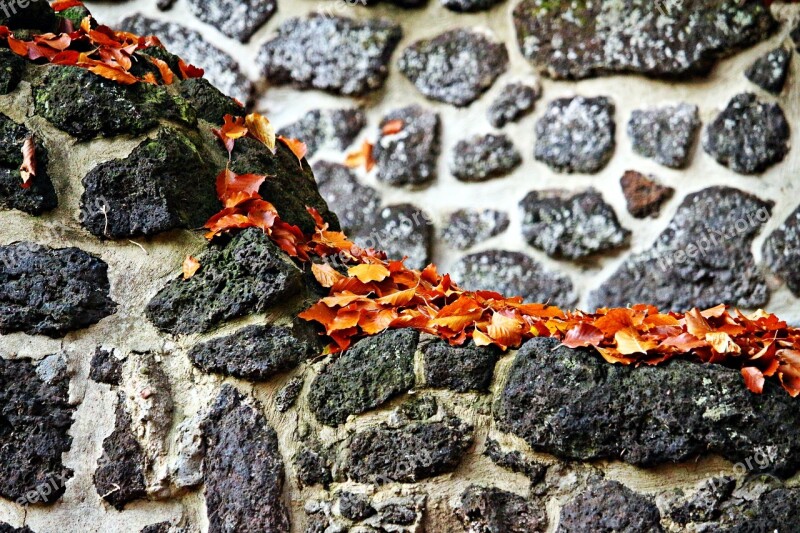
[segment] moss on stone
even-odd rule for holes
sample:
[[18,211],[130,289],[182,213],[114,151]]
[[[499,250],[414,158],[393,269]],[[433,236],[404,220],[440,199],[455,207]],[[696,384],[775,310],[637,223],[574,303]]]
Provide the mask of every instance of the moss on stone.
[[214,124],[222,124],[226,114],[236,115],[240,115],[245,111],[233,99],[225,95],[203,78],[183,80],[178,86],[181,96],[191,103],[197,111],[198,117]]

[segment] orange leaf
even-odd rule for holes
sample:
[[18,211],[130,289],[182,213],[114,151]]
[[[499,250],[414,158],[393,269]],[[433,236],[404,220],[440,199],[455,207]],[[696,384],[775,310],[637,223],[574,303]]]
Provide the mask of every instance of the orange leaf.
[[377,281],[382,281],[388,277],[389,277],[390,273],[388,269],[382,265],[372,264],[364,264],[351,267],[348,271],[348,275],[356,278],[363,283],[367,283]]
[[297,158],[300,164],[301,169],[303,160],[307,153],[307,145],[304,143],[296,139],[288,138],[279,135],[278,140],[285,144],[293,153]]
[[705,338],[705,334],[713,330],[706,319],[697,308],[694,308],[686,313],[685,316],[686,328],[689,333],[700,339]]
[[251,136],[265,145],[274,153],[276,148],[276,135],[274,127],[267,118],[257,113],[253,113],[246,116],[245,122],[250,135]]
[[749,390],[754,393],[759,394],[763,393],[763,387],[765,382],[765,378],[762,372],[758,368],[752,367],[746,367],[741,370],[746,385]]
[[183,279],[187,280],[193,277],[198,270],[200,269],[201,265],[197,259],[190,255],[188,255],[183,263]]
[[400,291],[395,291],[381,297],[376,300],[379,304],[385,305],[389,305],[396,308],[407,305],[411,302],[416,295],[417,289],[418,288],[415,287]]
[[359,150],[350,153],[346,156],[345,165],[351,168],[356,168],[363,165],[368,173],[370,171],[374,168],[375,162],[373,158],[373,144],[365,140]]
[[705,339],[714,349],[718,354],[741,353],[741,349],[731,338],[727,333],[718,331],[716,332],[709,332],[705,334]]
[[396,134],[403,130],[404,126],[404,121],[401,119],[395,119],[387,122],[382,126],[381,130],[383,135],[391,135]]
[[171,85],[174,81],[174,74],[166,62],[160,59],[154,57],[150,57],[151,62],[158,68],[162,78],[163,82],[167,85]]
[[623,355],[630,355],[638,353],[645,354],[654,349],[658,346],[658,342],[654,340],[650,340],[642,338],[637,330],[632,327],[628,327],[619,331],[614,335],[619,353]]
[[587,323],[580,323],[579,325],[570,329],[565,336],[562,344],[568,347],[572,348],[593,346],[597,346],[603,341],[604,336],[601,330]]
[[632,318],[633,310],[620,308],[610,310],[604,315],[595,320],[593,325],[603,332],[607,336],[612,337],[619,331],[626,328],[631,328],[635,326]]
[[346,277],[340,273],[327,263],[319,264],[314,263],[311,267],[312,272],[316,279],[323,287],[330,288],[338,281]]
[[204,70],[193,65],[187,65],[181,58],[178,63],[181,74],[183,79],[202,78],[204,74]]
[[70,8],[75,7],[82,7],[83,3],[79,0],[57,0],[51,3],[52,11],[59,12],[64,11]]
[[134,76],[120,68],[113,67],[100,63],[98,63],[88,68],[89,71],[101,77],[115,81],[122,84],[129,85],[137,83],[139,80]]
[[20,172],[22,180],[22,188],[27,189],[31,187],[31,178],[36,176],[37,170],[35,136],[30,136],[24,141],[22,150],[23,162],[20,168]]
[[622,355],[619,351],[613,348],[608,348],[594,347],[600,354],[606,362],[613,364],[618,364],[629,365],[635,362],[635,359]]

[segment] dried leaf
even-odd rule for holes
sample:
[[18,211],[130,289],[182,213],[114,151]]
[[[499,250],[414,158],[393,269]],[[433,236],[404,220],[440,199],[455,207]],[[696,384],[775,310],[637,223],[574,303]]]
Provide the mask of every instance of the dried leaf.
[[363,264],[352,267],[348,270],[348,274],[352,277],[355,277],[363,283],[367,283],[377,281],[382,281],[390,276],[390,272],[385,266],[376,264]]
[[187,280],[193,277],[198,270],[200,269],[201,265],[197,259],[190,255],[188,255],[184,261],[182,269],[183,271],[183,279]]
[[345,165],[350,168],[355,168],[363,166],[367,172],[371,171],[375,165],[375,161],[373,157],[373,151],[374,147],[373,144],[365,140],[362,144],[359,150],[350,153],[346,156]]
[[303,160],[307,153],[307,145],[304,143],[296,139],[288,138],[279,135],[278,140],[285,144],[293,153],[297,158],[300,164],[301,169],[302,167]]
[[741,371],[748,389],[752,392],[758,394],[762,394],[765,381],[765,378],[763,374],[758,368],[752,367],[744,367]]
[[337,271],[327,263],[319,264],[313,263],[311,269],[316,279],[323,287],[330,288],[337,282],[345,278],[345,276]]
[[264,144],[274,153],[276,148],[276,132],[274,127],[267,118],[257,113],[253,113],[246,116],[245,122],[250,135]]
[[385,123],[381,129],[383,135],[391,135],[396,134],[402,131],[404,127],[404,121],[401,119],[395,119],[389,121]]
[[22,180],[22,188],[27,189],[31,187],[31,179],[36,176],[37,171],[36,150],[35,138],[31,136],[24,141],[22,150],[23,162],[20,168],[20,173]]
[[594,346],[598,346],[603,340],[604,336],[601,330],[591,324],[585,323],[580,323],[579,325],[569,330],[561,344],[571,348]]

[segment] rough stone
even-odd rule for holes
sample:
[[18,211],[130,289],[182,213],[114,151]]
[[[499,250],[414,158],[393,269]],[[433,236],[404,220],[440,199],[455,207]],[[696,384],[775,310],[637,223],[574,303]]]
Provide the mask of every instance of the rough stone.
[[0,247],[0,334],[24,332],[30,335],[46,335],[54,338],[63,336],[69,332],[87,327],[114,313],[117,305],[109,298],[110,286],[105,262],[77,248],[52,249],[28,242],[22,242]]
[[384,19],[359,20],[317,13],[304,18],[292,18],[284,22],[277,30],[277,35],[262,47],[258,59],[269,81],[274,84],[291,83],[300,89],[319,89],[342,95],[354,96],[363,95],[382,87],[387,77],[389,60],[402,35],[402,30],[399,25]]
[[189,0],[189,10],[202,21],[213,26],[225,35],[243,42],[247,42],[255,32],[267,22],[277,10],[277,0],[247,0],[243,1],[231,0]]
[[540,98],[540,93],[539,89],[523,83],[512,83],[505,86],[497,98],[493,101],[488,110],[487,114],[490,124],[496,128],[501,128],[510,122],[514,122],[529,114],[534,108],[536,101]]
[[302,361],[322,353],[322,346],[316,333],[306,324],[298,321],[291,328],[271,325],[253,325],[245,327],[231,335],[214,339],[197,345],[189,351],[189,358],[194,365],[206,372],[215,373],[253,381],[266,381],[278,374],[293,369]]
[[670,510],[669,515],[670,519],[682,526],[695,522],[711,522],[720,518],[724,501],[730,497],[736,487],[736,481],[732,478],[725,477],[721,478],[714,478],[705,483],[689,498]]
[[490,347],[479,347],[471,343],[460,347],[452,346],[444,340],[438,340],[425,344],[422,348],[424,358],[425,380],[427,386],[437,388],[445,388],[460,392],[476,391],[487,392],[491,383],[495,365],[499,356],[498,352]]
[[430,263],[432,256],[432,250],[435,231],[428,215],[412,204],[400,204],[386,207],[377,212],[375,218],[371,220],[369,224],[353,234],[353,240],[360,246],[366,248],[375,248],[385,251],[390,259],[398,260],[407,256],[406,267],[417,269],[422,269]]
[[745,76],[753,83],[765,90],[775,95],[780,94],[783,89],[787,77],[792,56],[792,51],[781,46],[769,52],[755,61],[745,72]]
[[58,500],[65,491],[65,484],[72,476],[72,471],[64,466],[61,457],[71,448],[72,438],[69,433],[73,420],[74,407],[69,404],[69,381],[65,371],[47,381],[39,376],[36,367],[27,359],[7,360],[0,357],[0,496],[11,501],[29,504],[49,504]]
[[648,177],[636,171],[629,170],[625,172],[620,181],[629,213],[636,218],[644,218],[648,217],[657,218],[664,203],[673,197],[675,191],[672,187],[662,186],[653,176]]
[[140,533],[170,533],[171,525],[168,521],[150,525],[142,529]]
[[93,381],[110,385],[115,386],[119,385],[122,375],[122,368],[125,360],[117,357],[114,350],[106,350],[101,348],[97,348],[92,358],[90,365],[90,372],[89,376]]
[[26,526],[20,528],[16,528],[6,523],[0,522],[0,533],[35,533],[31,529]]
[[558,533],[659,533],[663,531],[660,523],[661,517],[657,507],[647,498],[632,491],[617,481],[607,481],[596,483],[574,498],[562,509],[558,529]]
[[331,484],[333,480],[329,461],[321,454],[309,448],[302,448],[293,459],[294,471],[299,482],[304,486],[309,486],[320,485],[326,488]]
[[343,151],[351,145],[361,131],[366,125],[366,116],[360,108],[346,108],[344,109],[315,109],[302,116],[299,120],[280,129],[278,133],[284,137],[301,139],[307,146],[307,157],[311,157],[321,149],[327,148],[339,151]]
[[315,208],[334,232],[340,229],[338,218],[330,211],[326,202],[320,195],[311,168],[305,159],[300,164],[294,153],[282,142],[277,142],[275,154],[260,141],[249,138],[243,138],[236,141],[230,166],[231,170],[239,174],[251,173],[268,176],[258,191],[261,196],[280,208],[281,219],[300,228],[306,234],[314,233],[316,225],[315,221],[307,211],[306,206]]
[[600,171],[611,159],[615,146],[614,104],[606,97],[587,98],[578,96],[571,98],[562,98],[552,101],[548,106],[543,116],[536,124],[536,141],[534,155],[536,159],[546,164],[555,171],[559,172],[592,174]]
[[14,91],[17,87],[22,78],[25,66],[25,60],[7,49],[0,49],[0,95],[5,95]]
[[456,510],[456,514],[463,524],[467,531],[477,533],[527,533],[544,532],[547,528],[547,519],[544,511],[535,504],[516,494],[492,487],[483,487],[471,484],[461,495],[459,506]]
[[545,270],[543,266],[528,255],[522,253],[498,250],[490,250],[465,256],[455,265],[451,272],[453,280],[466,290],[486,290],[498,292],[508,297],[521,296],[528,302],[547,302],[562,307],[568,307],[574,303],[576,298],[573,289],[573,285],[568,277]]
[[290,531],[288,511],[282,496],[284,481],[284,465],[279,449],[277,436],[261,412],[260,405],[249,405],[243,395],[230,385],[224,385],[203,427],[207,452],[205,463],[205,493],[210,532],[235,531],[239,533],[252,533],[268,531]]
[[387,123],[398,120],[403,123],[403,129],[397,133],[385,134],[382,130],[373,150],[373,155],[377,169],[377,180],[392,185],[422,185],[434,180],[437,174],[437,162],[440,152],[440,120],[438,114],[416,105],[412,105],[389,112],[383,119],[380,125],[382,129]]
[[243,102],[249,102],[253,89],[253,84],[241,71],[239,64],[230,56],[206,41],[201,34],[178,24],[152,19],[139,14],[135,14],[122,20],[120,28],[141,35],[158,35],[161,40],[170,50],[183,58],[186,62],[200,66],[205,69],[205,77],[216,87],[226,94]]
[[627,132],[632,144],[633,150],[639,155],[652,159],[662,165],[677,169],[684,168],[688,165],[700,126],[700,121],[697,106],[684,103],[676,105],[637,110],[633,111],[627,126]]
[[319,161],[313,165],[314,174],[317,180],[320,194],[329,205],[334,206],[343,230],[349,234],[354,234],[373,221],[376,212],[380,211],[381,199],[377,191],[371,187],[361,184],[350,169],[341,164],[324,161]]
[[156,138],[143,141],[127,158],[108,161],[93,168],[82,180],[84,189],[81,199],[82,225],[96,237],[115,239],[154,235],[172,229],[201,227],[208,219],[222,208],[215,190],[215,165],[205,157],[191,139],[174,129],[162,129]]
[[300,394],[304,383],[303,379],[299,377],[294,377],[277,392],[275,399],[276,407],[279,412],[284,413],[288,411],[293,406]]
[[38,30],[42,32],[51,32],[56,30],[57,19],[55,14],[48,1],[43,0],[32,0],[28,2],[20,2],[8,6],[9,9],[3,10],[0,14],[0,25],[7,26],[12,30],[19,29]]
[[235,100],[221,92],[205,78],[190,78],[180,82],[178,88],[180,95],[192,105],[196,111],[198,117],[216,125],[222,125],[224,121],[224,116],[228,114],[233,115],[241,115],[244,110]]
[[422,94],[428,98],[461,107],[466,106],[479,98],[507,68],[509,59],[505,45],[486,34],[462,28],[444,32],[431,39],[417,41],[404,50],[398,62],[398,68],[417,88]]
[[487,10],[502,2],[504,0],[441,0],[442,5],[448,9],[457,12],[475,12]]
[[360,521],[375,515],[377,511],[370,503],[369,499],[362,495],[349,492],[342,492],[339,497],[339,509],[341,514],[346,518],[355,521]]
[[262,231],[252,228],[239,233],[225,245],[213,244],[198,258],[202,268],[191,278],[185,281],[181,276],[170,281],[147,305],[146,314],[150,321],[163,331],[175,334],[186,334],[206,331],[223,321],[253,313],[263,312],[275,305],[300,292],[303,276],[300,270]]
[[206,451],[203,435],[202,425],[206,416],[206,412],[202,410],[191,417],[185,419],[178,425],[173,443],[174,458],[169,462],[168,470],[171,483],[179,489],[188,489],[200,485],[204,479],[204,463]]
[[96,75],[83,68],[59,66],[50,66],[47,75],[41,85],[34,86],[34,100],[36,112],[57,127],[82,141],[89,140],[99,135],[109,137],[127,133],[135,135],[143,133],[157,126],[160,119],[169,119],[188,126],[196,126],[197,118],[194,108],[179,95],[171,93],[167,86],[145,84],[123,85]]
[[742,174],[758,174],[783,160],[789,150],[790,128],[782,109],[778,104],[761,102],[751,93],[742,93],[732,98],[728,105],[705,129],[703,139],[703,146],[706,152],[722,165]]
[[800,530],[800,522],[796,510],[800,504],[800,492],[796,489],[777,488],[761,493],[754,505],[738,505],[738,512],[727,510],[726,514],[733,514],[732,527],[725,529],[726,533],[737,533],[785,531],[791,531]]
[[450,171],[457,179],[467,182],[479,182],[504,176],[510,173],[522,163],[522,157],[510,139],[505,135],[487,134],[489,135],[478,135],[458,142],[453,150],[450,166]]
[[523,214],[522,231],[525,238],[530,245],[556,258],[581,259],[596,253],[608,251],[626,245],[632,232],[621,226],[613,209],[594,188],[582,192],[574,193],[565,190],[531,191],[520,203]]
[[591,350],[566,348],[553,339],[534,339],[526,343],[517,354],[504,387],[495,404],[494,411],[498,429],[522,437],[534,450],[552,454],[563,459],[586,460],[611,459],[645,467],[688,461],[703,454],[717,454],[734,463],[744,461],[758,453],[770,457],[761,472],[784,476],[794,475],[800,465],[799,445],[794,430],[798,414],[791,397],[774,382],[767,382],[763,395],[754,395],[744,385],[739,371],[721,366],[676,360],[662,366],[634,368],[608,364]]
[[342,354],[319,375],[313,380],[308,398],[309,407],[319,421],[332,427],[346,421],[348,416],[363,413],[412,388],[415,382],[414,371],[414,357],[420,333],[409,329],[389,331],[360,341]]
[[[4,115],[0,113],[0,208],[17,209],[32,215],[39,215],[58,206],[57,195],[48,173],[48,152],[44,146],[28,128],[13,121]],[[36,175],[31,177],[29,182],[30,188],[23,188],[20,167],[23,163],[23,147],[26,140],[33,137],[35,142]]]
[[763,247],[764,260],[771,270],[786,282],[787,286],[794,295],[800,296],[800,270],[797,269],[797,265],[800,260],[800,206],[793,211],[793,212],[766,240]]
[[451,247],[460,250],[465,250],[505,231],[510,223],[508,215],[504,212],[488,209],[477,211],[462,209],[451,214],[448,219],[440,237]]
[[348,454],[342,469],[350,479],[360,483],[386,484],[394,482],[409,483],[439,475],[451,471],[456,468],[472,442],[472,427],[456,418],[448,418],[440,422],[422,423],[414,423],[399,429],[383,427],[372,428],[355,434],[347,447]]
[[508,451],[504,451],[496,440],[489,438],[488,437],[483,454],[489,458],[495,464],[510,471],[523,474],[529,478],[532,484],[542,481],[547,471],[547,466],[536,461],[528,459],[519,450]]
[[630,256],[607,282],[589,295],[589,308],[623,306],[637,302],[647,302],[663,310],[686,311],[694,307],[707,308],[723,303],[742,308],[757,308],[765,305],[768,299],[768,289],[763,275],[756,265],[750,249],[753,240],[770,217],[772,204],[737,189],[722,187],[712,187],[688,195],[681,204],[671,222],[658,238],[650,250]]
[[655,2],[647,0],[626,0],[619,2],[586,2],[525,0],[514,8],[513,16],[519,45],[523,55],[540,71],[556,79],[580,79],[600,75],[628,72],[640,73],[653,77],[671,78],[707,74],[719,58],[760,41],[770,34],[776,23],[763,3],[753,0],[730,4],[714,0]]
[[438,411],[438,403],[435,397],[431,395],[426,394],[422,395],[412,396],[409,400],[400,405],[392,414],[390,418],[390,424],[394,425],[393,422],[398,421],[401,425],[408,420],[424,421],[429,419],[436,415]]

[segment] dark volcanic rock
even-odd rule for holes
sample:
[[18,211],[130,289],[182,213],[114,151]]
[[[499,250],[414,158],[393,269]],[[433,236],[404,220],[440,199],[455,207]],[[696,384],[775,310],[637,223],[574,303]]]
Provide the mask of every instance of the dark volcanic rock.
[[534,339],[526,343],[518,353],[507,378],[507,382],[494,407],[498,428],[523,438],[534,450],[552,454],[563,459],[587,460],[604,459],[621,460],[641,467],[686,461],[703,454],[718,454],[734,463],[751,458],[755,452],[768,453],[774,461],[766,462],[763,472],[786,476],[794,474],[800,464],[800,442],[795,434],[800,424],[800,417],[790,396],[772,381],[767,382],[763,395],[754,395],[745,387],[739,371],[718,365],[704,365],[677,359],[663,366],[634,368],[608,364],[590,350],[565,348],[554,339]]
[[75,67],[51,66],[43,83],[34,87],[34,98],[36,113],[44,117],[58,128],[83,141],[91,139],[99,135],[110,137],[125,133],[140,134],[158,125],[160,119],[168,119],[190,126],[196,125],[197,117],[194,108],[180,96],[171,93],[168,87],[139,83],[132,85],[123,85],[96,75],[83,68]]
[[16,528],[6,523],[0,522],[0,533],[35,533],[31,529],[26,526],[20,528]]
[[757,60],[745,71],[745,75],[749,80],[763,89],[773,94],[778,94],[782,91],[787,77],[792,56],[792,51],[781,46],[769,52]]
[[147,304],[146,313],[150,321],[163,331],[175,334],[185,334],[207,331],[222,321],[252,313],[262,312],[300,292],[302,287],[303,274],[286,254],[270,241],[262,231],[252,228],[239,233],[226,245],[210,245],[208,250],[198,257],[201,264],[200,270],[189,280],[183,280],[182,276],[171,281]]
[[246,103],[250,98],[253,91],[253,84],[241,71],[238,63],[230,56],[206,41],[201,34],[178,24],[161,21],[137,14],[126,18],[120,24],[121,29],[141,35],[157,34],[161,41],[174,53],[180,56],[187,62],[202,67],[205,71],[205,77],[216,87],[226,94]]
[[230,385],[224,385],[212,409],[203,425],[203,431],[206,448],[205,469],[205,493],[210,533],[230,532],[245,533],[260,533],[266,531],[290,531],[289,516],[282,494],[284,482],[284,465],[279,449],[277,436],[261,412],[261,406],[246,404],[245,397]]
[[4,9],[0,9],[0,25],[7,26],[11,29],[20,29],[39,30],[42,32],[51,32],[56,30],[57,20],[55,13],[46,0],[32,0],[4,4]]
[[306,210],[307,206],[315,208],[329,225],[331,230],[338,231],[339,222],[319,193],[311,168],[305,159],[300,163],[291,149],[282,142],[277,142],[275,154],[260,141],[249,138],[238,139],[232,154],[231,170],[239,174],[250,173],[269,176],[260,187],[259,193],[280,209],[281,219],[300,228],[306,235],[315,231],[315,222]]
[[474,211],[463,209],[451,214],[448,220],[448,225],[442,230],[442,239],[450,246],[456,249],[463,250],[470,248],[475,245],[503,232],[508,228],[510,222],[507,214],[503,212],[489,209],[481,211]]
[[731,495],[736,487],[736,480],[729,477],[711,478],[705,483],[689,498],[671,509],[669,513],[670,519],[682,526],[695,522],[709,522],[720,517],[723,504]]
[[292,18],[284,22],[277,30],[277,36],[263,45],[258,58],[270,83],[277,84],[291,83],[302,89],[318,89],[349,96],[362,95],[382,87],[388,74],[388,65],[391,55],[403,34],[400,26],[386,19],[371,19],[363,21],[317,13],[304,18]]
[[46,335],[54,338],[63,336],[69,332],[87,327],[114,313],[117,305],[109,298],[110,286],[105,262],[77,248],[54,249],[27,242],[23,242],[0,247],[0,334],[24,332],[30,335]]
[[422,349],[424,357],[425,381],[427,386],[437,388],[446,388],[459,392],[466,392],[472,390],[483,392],[487,392],[493,376],[494,368],[499,356],[498,351],[490,347],[479,347],[471,343],[461,347],[451,346],[447,341],[438,340],[424,345]]
[[241,115],[244,110],[234,99],[224,94],[215,87],[205,78],[192,78],[181,81],[178,87],[181,96],[189,102],[197,112],[197,117],[217,125],[222,125],[226,114]]
[[461,286],[469,290],[486,290],[498,292],[508,297],[521,296],[528,302],[547,302],[562,307],[568,307],[574,303],[576,298],[573,292],[573,285],[568,277],[545,270],[543,266],[526,254],[515,252],[495,250],[490,250],[465,256],[452,269],[452,279]]
[[790,128],[783,111],[778,104],[760,102],[753,93],[743,93],[734,97],[725,109],[704,129],[703,146],[706,152],[721,164],[740,174],[756,174],[783,160],[789,150]]
[[142,529],[140,533],[170,533],[171,526],[170,522],[160,522],[162,523],[152,524]]
[[[0,208],[17,209],[32,215],[39,215],[56,207],[58,202],[55,190],[48,174],[48,152],[42,143],[36,139],[33,133],[24,126],[13,121],[4,115],[0,113]],[[23,147],[26,140],[31,137],[35,138],[35,145],[36,175],[31,177],[29,182],[30,188],[23,188],[20,167],[23,163]]]
[[496,533],[527,533],[544,532],[547,528],[547,519],[544,509],[516,494],[492,487],[483,487],[471,484],[461,495],[460,505],[456,510],[456,514],[469,532]]
[[574,194],[567,190],[531,191],[520,203],[524,218],[522,225],[523,235],[530,245],[556,258],[580,259],[599,252],[608,251],[626,245],[632,232],[621,226],[612,207],[604,201],[600,193],[591,188],[585,191]]
[[420,421],[429,419],[438,413],[438,403],[434,396],[426,394],[413,396],[407,401],[400,405],[396,412],[399,416],[400,421],[403,417],[409,420],[415,420]]
[[393,330],[361,340],[336,359],[313,381],[308,398],[309,407],[320,422],[333,426],[343,423],[349,416],[365,412],[382,404],[391,398],[406,392],[414,386],[414,357],[420,333],[409,329]]
[[456,418],[448,418],[440,422],[422,423],[414,423],[399,429],[380,427],[369,429],[355,434],[348,446],[348,455],[343,467],[349,479],[361,483],[369,483],[382,484],[395,482],[410,483],[454,470],[471,444],[472,440],[472,427]]
[[535,103],[540,98],[540,93],[538,89],[522,83],[513,83],[505,86],[502,91],[489,107],[487,115],[490,124],[496,128],[503,128],[507,123],[516,121],[528,114],[533,110]]
[[277,410],[282,413],[286,412],[293,406],[300,394],[304,383],[302,377],[295,377],[288,381],[277,393],[275,398],[275,402]]
[[243,42],[247,42],[253,34],[271,18],[277,9],[277,0],[189,0],[189,10],[202,21],[213,26],[225,35]]
[[157,138],[143,141],[127,158],[108,161],[93,168],[82,180],[84,191],[81,197],[82,225],[95,236],[117,239],[153,235],[176,228],[195,228],[203,226],[208,219],[222,208],[215,189],[215,165],[202,155],[190,138],[173,129],[162,129]]
[[142,448],[136,439],[131,428],[132,420],[130,415],[124,407],[125,397],[119,394],[116,412],[115,429],[111,435],[103,441],[103,455],[99,461],[94,476],[94,482],[97,493],[104,499],[118,510],[123,510],[126,504],[146,496],[146,484],[144,473],[146,459]]
[[563,98],[555,100],[549,104],[543,116],[536,124],[536,143],[534,153],[536,159],[544,163],[557,172],[580,173],[596,173],[606,165],[613,155],[615,144],[614,104],[606,97],[585,98],[578,96],[571,98]]
[[392,111],[385,116],[380,125],[382,129],[387,123],[398,120],[403,122],[403,127],[400,132],[391,134],[381,133],[374,147],[373,154],[377,168],[377,180],[393,185],[419,185],[435,180],[437,173],[437,162],[440,151],[440,116],[417,105],[412,105]]
[[532,460],[526,458],[520,451],[516,450],[507,452],[502,450],[498,442],[490,438],[486,442],[485,449],[483,453],[486,456],[494,463],[513,472],[523,474],[527,476],[533,484],[540,482],[544,477],[547,471],[547,466]]
[[427,214],[412,204],[402,204],[387,207],[380,210],[370,222],[360,230],[354,233],[353,240],[360,246],[366,248],[372,247],[386,252],[389,258],[397,261],[408,255],[406,265],[411,268],[422,269],[431,262],[434,233],[434,229]]
[[342,151],[351,145],[366,124],[366,117],[363,111],[357,108],[347,108],[343,109],[316,109],[307,113],[297,121],[280,129],[278,133],[284,137],[300,139],[307,145],[308,150],[307,157],[312,157],[319,149],[326,148]]
[[659,533],[663,530],[660,524],[661,517],[657,507],[647,498],[632,491],[616,481],[596,482],[583,493],[574,498],[562,509],[558,529],[558,533]]
[[743,308],[759,308],[768,301],[768,290],[764,277],[756,265],[750,249],[753,240],[770,216],[772,204],[736,189],[721,187],[712,187],[687,195],[666,230],[660,235],[651,249],[628,258],[603,286],[590,294],[589,307],[611,307],[646,302],[663,310],[686,311],[694,307],[705,308],[724,303]]
[[479,98],[507,68],[509,59],[505,45],[482,33],[464,29],[455,29],[443,33],[431,39],[417,41],[404,50],[398,62],[399,69],[417,88],[422,94],[431,99],[459,106],[466,106]]
[[302,448],[293,459],[293,464],[296,476],[302,486],[308,486],[321,485],[326,488],[332,483],[332,479],[331,466],[326,458],[321,454],[308,448]]
[[478,135],[458,142],[454,147],[450,167],[451,173],[459,180],[469,182],[477,182],[504,176],[510,173],[522,163],[521,155],[512,142],[506,135],[487,134],[489,135]]
[[73,440],[68,433],[73,421],[74,407],[69,405],[69,381],[64,372],[46,381],[37,374],[36,368],[28,359],[9,360],[0,358],[0,497],[26,505],[56,502],[64,492],[66,481],[72,477],[72,471],[62,464],[62,455],[69,451]]
[[375,515],[377,511],[372,506],[368,498],[362,495],[349,492],[343,492],[339,498],[339,505],[340,513],[346,518],[356,521],[360,521]]
[[0,49],[0,95],[5,95],[13,92],[21,81],[23,72],[26,64],[24,59],[7,49]]
[[502,2],[504,0],[441,0],[442,5],[448,9],[458,12],[474,12],[487,10]]
[[381,205],[381,199],[377,191],[371,187],[361,184],[350,169],[341,164],[324,161],[319,161],[313,165],[314,174],[317,180],[320,194],[330,206],[334,205],[343,230],[349,234],[357,232],[367,224],[372,222]]
[[658,217],[662,204],[671,198],[675,192],[673,188],[661,185],[652,177],[648,177],[638,172],[630,170],[625,172],[620,182],[626,200],[627,208],[631,215],[637,218]]
[[690,156],[699,130],[700,124],[697,106],[683,103],[677,105],[633,111],[627,126],[627,133],[631,140],[634,151],[644,157],[650,158],[663,165],[673,168],[683,168],[688,165]]
[[620,2],[588,2],[525,0],[514,9],[514,21],[522,54],[540,71],[558,79],[577,79],[622,72],[634,72],[656,77],[673,77],[706,74],[719,58],[762,40],[770,34],[776,23],[763,3],[755,0],[732,3],[709,0],[655,2],[648,0],[624,0]]
[[771,270],[783,279],[793,294],[800,296],[800,270],[796,267],[800,261],[800,206],[783,222],[783,224],[770,235],[764,244],[763,249],[764,260]]
[[751,505],[743,505],[735,506],[736,512],[726,508],[726,515],[733,515],[733,526],[724,530],[727,533],[740,533],[786,531],[800,531],[800,519],[796,511],[800,506],[800,492],[796,489],[778,488],[761,494],[756,502]]
[[105,350],[97,347],[91,361],[89,378],[96,382],[116,386],[120,384],[124,359],[117,358],[113,350]]
[[252,381],[265,381],[282,372],[293,369],[302,361],[320,354],[322,350],[322,346],[315,331],[299,321],[291,327],[250,325],[229,336],[219,338],[197,345],[191,349],[188,355],[193,364],[204,371],[231,376]]

